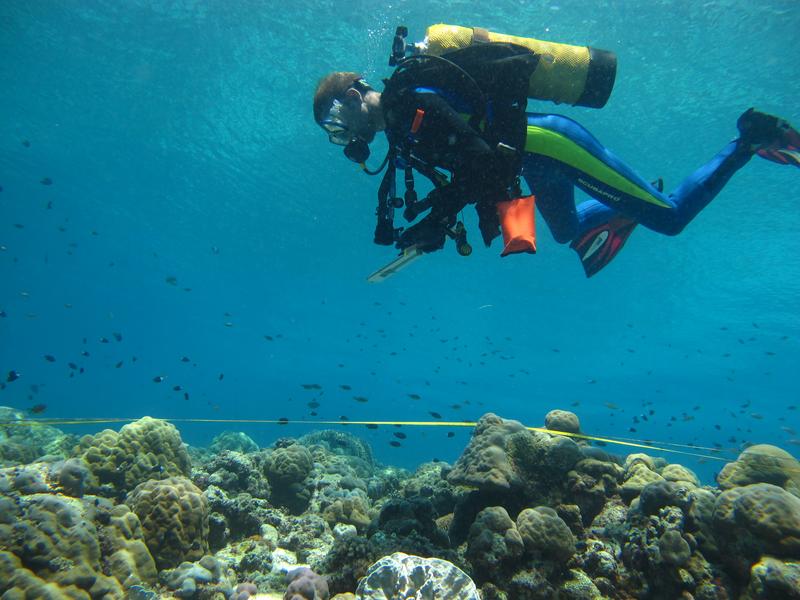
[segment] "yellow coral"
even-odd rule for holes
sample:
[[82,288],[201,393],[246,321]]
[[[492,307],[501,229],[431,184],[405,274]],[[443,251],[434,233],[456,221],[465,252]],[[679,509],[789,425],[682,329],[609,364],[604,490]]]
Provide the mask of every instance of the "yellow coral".
[[84,459],[101,484],[107,486],[103,491],[111,495],[119,495],[132,489],[141,483],[150,479],[161,477],[188,475],[191,467],[190,459],[177,430],[173,425],[163,420],[144,417],[137,421],[123,426],[119,432],[104,430],[95,435],[84,436],[75,450],[75,454]]
[[149,480],[139,485],[128,496],[126,502],[137,515],[141,522],[147,546],[160,569],[177,567],[181,562],[199,560],[208,550],[208,503],[201,491],[188,479],[181,477],[172,477],[164,480]]

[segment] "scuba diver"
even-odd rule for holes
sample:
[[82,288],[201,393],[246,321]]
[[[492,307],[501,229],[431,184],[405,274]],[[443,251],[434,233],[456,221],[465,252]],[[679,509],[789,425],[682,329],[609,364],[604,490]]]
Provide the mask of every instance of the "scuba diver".
[[[755,155],[782,164],[800,166],[800,134],[783,119],[750,108],[736,120],[739,136],[683,181],[669,196],[662,193],[662,181],[649,183],[607,149],[577,122],[557,114],[525,113],[528,97],[600,108],[609,98],[616,74],[616,58],[611,52],[496,34],[479,29],[437,25],[428,29],[425,41],[414,46],[417,54],[406,58],[405,27],[398,27],[389,64],[398,66],[379,93],[357,72],[334,72],[319,80],[313,101],[314,119],[326,132],[331,143],[344,147],[344,154],[371,175],[388,166],[379,189],[375,243],[421,254],[441,249],[447,236],[455,239],[459,254],[471,253],[464,226],[456,217],[467,204],[475,204],[482,238],[487,247],[502,233],[505,245],[501,256],[520,252],[535,253],[534,205],[538,208],[557,242],[569,244],[578,254],[587,277],[596,274],[617,255],[637,224],[666,235],[677,235],[720,192],[732,176]],[[374,172],[366,168],[370,144],[380,130],[385,132],[390,147],[382,166]],[[414,170],[433,182],[434,189],[421,201],[414,188]],[[411,223],[428,208],[431,212],[407,229],[393,227],[393,212],[405,205],[404,218]],[[406,189],[403,199],[396,196],[396,170],[403,170]],[[593,199],[575,205],[574,188],[582,190]],[[525,180],[533,195],[522,195],[520,176]]]

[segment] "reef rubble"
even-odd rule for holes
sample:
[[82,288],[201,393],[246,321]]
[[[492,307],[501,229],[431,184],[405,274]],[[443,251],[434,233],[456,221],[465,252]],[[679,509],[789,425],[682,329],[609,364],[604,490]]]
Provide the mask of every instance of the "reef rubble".
[[689,468],[641,452],[618,458],[567,434],[581,431],[577,415],[558,409],[547,414],[544,429],[534,431],[490,413],[481,417],[460,457],[453,463],[427,462],[412,472],[377,463],[368,444],[348,431],[324,430],[296,438],[281,438],[263,449],[241,432],[224,432],[207,448],[187,448],[173,424],[146,417],[122,427],[77,439],[49,425],[24,437],[10,425],[0,429],[0,600],[198,599],[370,600],[408,598],[483,600],[677,600],[800,600],[800,463],[786,452],[769,445],[751,446],[719,472],[716,486],[703,485]]

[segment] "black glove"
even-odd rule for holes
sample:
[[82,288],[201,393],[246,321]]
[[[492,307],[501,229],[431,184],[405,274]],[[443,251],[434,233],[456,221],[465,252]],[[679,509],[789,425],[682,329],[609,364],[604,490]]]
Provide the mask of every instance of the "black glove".
[[434,214],[429,214],[419,222],[402,232],[396,245],[398,249],[403,250],[414,245],[426,253],[435,251],[443,248],[445,240],[445,226],[441,219],[432,218]]

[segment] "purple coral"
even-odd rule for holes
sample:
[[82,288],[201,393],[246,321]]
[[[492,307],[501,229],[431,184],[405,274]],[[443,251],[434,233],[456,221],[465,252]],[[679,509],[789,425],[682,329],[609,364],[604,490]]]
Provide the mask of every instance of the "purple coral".
[[287,572],[287,577],[288,587],[284,595],[284,600],[329,600],[330,595],[326,579],[307,567],[301,567]]

